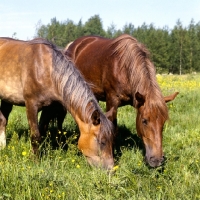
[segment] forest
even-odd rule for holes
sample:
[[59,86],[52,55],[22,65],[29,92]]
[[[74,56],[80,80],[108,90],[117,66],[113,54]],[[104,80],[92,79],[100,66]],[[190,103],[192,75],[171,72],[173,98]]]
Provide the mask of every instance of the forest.
[[200,22],[196,23],[192,18],[188,27],[184,27],[180,19],[177,20],[173,29],[169,29],[169,27],[165,26],[162,28],[156,28],[153,23],[149,24],[149,25],[144,22],[141,26],[135,27],[133,23],[129,23],[124,25],[122,29],[116,29],[116,25],[113,23],[104,31],[103,25],[103,21],[99,15],[94,15],[88,19],[84,24],[81,19],[77,24],[72,20],[68,19],[64,21],[58,21],[56,17],[51,19],[49,24],[44,25],[39,21],[36,28],[36,37],[40,37],[45,38],[54,43],[59,47],[64,48],[69,42],[73,41],[79,37],[87,35],[98,35],[104,37],[110,38],[114,38],[120,35],[125,33],[130,35],[136,38],[139,42],[143,43],[147,47],[150,52],[151,59],[154,63],[157,73],[166,74],[180,74],[195,73],[200,71]]

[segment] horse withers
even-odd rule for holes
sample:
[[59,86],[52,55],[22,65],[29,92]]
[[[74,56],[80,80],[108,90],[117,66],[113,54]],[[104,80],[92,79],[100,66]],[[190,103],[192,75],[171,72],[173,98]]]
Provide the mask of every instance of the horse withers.
[[77,39],[70,44],[65,50],[66,57],[72,59],[76,66],[81,72],[88,83],[91,83],[91,88],[98,100],[106,101],[106,109],[107,111],[113,108],[110,118],[117,127],[117,110],[119,106],[131,105],[136,108],[137,112],[136,123],[137,134],[142,138],[146,152],[145,158],[148,164],[152,167],[160,166],[164,161],[164,154],[162,148],[162,133],[164,124],[168,117],[168,110],[166,104],[166,102],[174,99],[178,93],[175,93],[167,97],[163,96],[156,79],[156,73],[155,68],[149,57],[149,53],[145,46],[129,35],[124,34],[114,39],[110,39],[96,36],[85,36]]
[[[58,102],[67,110],[71,113],[78,125],[80,132],[80,136],[78,142],[78,146],[82,153],[86,156],[88,161],[91,165],[100,166],[106,169],[112,169],[114,163],[112,150],[114,129],[112,122],[108,120],[101,110],[93,93],[73,63],[69,60],[51,43],[43,39],[36,39],[29,41],[22,41],[9,38],[0,38],[0,99],[9,104],[7,105],[13,105],[26,106],[27,119],[30,127],[31,141],[33,152],[37,154],[39,146],[41,142],[41,135],[38,126],[38,121],[37,119],[38,111],[54,102]],[[2,148],[6,145],[5,132],[6,118],[1,111],[0,116],[0,144]]]

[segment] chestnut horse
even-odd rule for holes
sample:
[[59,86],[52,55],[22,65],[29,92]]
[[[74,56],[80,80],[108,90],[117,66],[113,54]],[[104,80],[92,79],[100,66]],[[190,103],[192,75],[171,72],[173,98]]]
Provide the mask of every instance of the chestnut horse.
[[77,39],[68,46],[65,50],[66,57],[72,59],[76,66],[82,73],[86,81],[92,85],[91,87],[97,99],[102,101],[106,101],[106,111],[113,109],[110,117],[114,124],[117,125],[117,110],[119,106],[131,105],[136,108],[137,112],[136,123],[137,134],[142,138],[146,150],[145,161],[152,167],[156,167],[161,165],[164,160],[164,156],[162,148],[162,133],[164,124],[168,117],[168,110],[166,104],[166,102],[174,99],[178,93],[175,93],[167,97],[163,97],[161,90],[156,80],[156,75],[155,68],[149,57],[149,53],[145,46],[129,35],[125,34],[113,39],[109,39],[96,36],[85,36]]
[[38,153],[39,145],[41,141],[41,135],[38,126],[38,118],[37,120],[38,111],[44,107],[49,105],[52,103],[57,102],[70,112],[77,123],[80,131],[80,137],[78,141],[78,147],[86,157],[90,165],[101,166],[106,169],[112,169],[114,164],[112,148],[114,129],[112,122],[103,114],[93,93],[88,85],[72,62],[65,57],[62,52],[57,49],[54,45],[43,39],[37,39],[29,41],[22,41],[9,38],[0,38],[0,99],[3,100],[3,105],[12,105],[8,107],[2,107],[2,112],[0,112],[0,145],[2,149],[6,144],[5,128],[6,122],[5,117],[8,118],[8,116],[2,116],[6,108],[8,108],[8,114],[11,110],[13,105],[26,106],[27,119],[30,127],[32,148],[34,153]]

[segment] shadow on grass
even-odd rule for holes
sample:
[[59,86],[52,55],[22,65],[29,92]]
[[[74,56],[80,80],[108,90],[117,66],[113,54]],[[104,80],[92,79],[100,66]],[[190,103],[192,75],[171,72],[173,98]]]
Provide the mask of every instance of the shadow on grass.
[[[132,150],[133,149],[139,149],[142,153],[144,159],[145,155],[145,148],[141,139],[138,137],[136,132],[134,133],[133,133],[123,125],[124,126],[118,126],[118,134],[115,141],[114,152],[114,156],[117,162],[119,161],[121,156],[122,156],[122,149],[124,148]],[[144,161],[149,170],[155,170],[158,172],[157,176],[158,178],[160,174],[162,174],[165,168],[165,165],[167,161],[167,158],[164,159],[166,159],[164,163],[160,166],[155,168],[150,166]],[[143,175],[144,171],[140,169],[134,169],[133,172],[134,174],[142,173]]]
[[43,143],[41,147],[42,150],[45,149],[46,146],[50,146],[52,150],[56,150],[61,148],[62,150],[67,151],[68,149],[68,144],[76,144],[77,146],[78,142],[79,134],[79,130],[77,126],[73,126],[73,130],[69,130],[68,128],[64,127],[62,131],[63,132],[59,132],[56,126],[50,126],[48,129],[48,130],[45,137],[42,139],[42,143]]
[[[74,123],[73,125],[73,129],[71,129],[69,123],[67,126],[63,127],[63,129],[62,134],[58,132],[57,126],[53,125],[49,125],[49,127],[45,137],[42,138],[41,147],[40,145],[41,155],[47,150],[44,149],[50,149],[54,150],[62,148],[65,151],[69,150],[68,149],[68,143],[77,145],[78,143],[79,135],[79,131],[78,126],[74,126]],[[137,133],[133,133],[124,125],[120,125],[122,126],[118,126],[117,137],[116,135],[114,146],[114,156],[116,160],[120,160],[120,158],[122,155],[122,149],[124,148],[132,150],[133,149],[138,149],[142,151],[143,155],[145,154],[144,146],[143,145],[142,141],[137,135]],[[21,128],[17,127],[14,127],[15,132],[17,133],[19,138],[24,137],[26,142],[30,139],[30,131],[25,127]],[[7,139],[7,145],[11,141],[12,137],[11,131],[8,136]]]
[[27,128],[17,128],[13,130],[16,130],[14,131],[7,131],[6,136],[6,143],[7,145],[11,142],[13,135],[12,133],[17,133],[19,139],[21,139],[23,137],[25,138],[25,142],[27,142],[29,139],[30,138],[29,131]]
[[[41,152],[45,152],[45,148],[53,150],[56,150],[61,148],[65,151],[69,150],[68,149],[68,143],[75,144],[79,143],[78,142],[79,134],[79,130],[77,126],[73,126],[73,130],[68,130],[67,128],[63,128],[63,130],[62,132],[58,132],[57,126],[51,125],[49,125],[48,131],[47,131],[45,136],[42,136],[41,143],[40,147],[41,155],[44,154]],[[17,133],[18,138],[19,140],[23,138],[25,142],[28,142],[30,139],[30,130],[26,127],[20,128],[17,126],[12,127],[8,132],[7,130],[7,135],[6,142],[8,146],[10,142],[11,142],[13,137],[13,133]]]
[[137,148],[141,150],[144,155],[145,151],[144,153],[144,147],[142,141],[137,135],[137,133],[133,133],[123,125],[124,126],[118,126],[117,135],[115,141],[114,150],[115,148],[115,157],[120,158],[122,154],[122,150],[120,150],[124,147],[128,149],[130,149]]

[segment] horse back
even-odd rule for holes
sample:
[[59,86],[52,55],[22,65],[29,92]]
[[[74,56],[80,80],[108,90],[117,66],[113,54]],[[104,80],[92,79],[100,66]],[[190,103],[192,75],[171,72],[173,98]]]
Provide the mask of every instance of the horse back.
[[42,88],[46,86],[50,83],[48,77],[50,77],[50,69],[47,68],[48,64],[51,63],[51,56],[49,53],[49,48],[45,45],[39,44],[35,44],[31,45],[31,44],[25,41],[16,40],[7,38],[0,38],[0,98],[12,103],[18,105],[24,104],[24,98],[29,95],[33,93],[37,94]]
[[85,36],[75,40],[65,51],[65,55],[70,58],[74,61],[75,65],[82,73],[87,82],[91,84],[91,87],[94,93],[98,100],[106,101],[106,96],[110,95],[115,97],[117,94],[118,102],[121,97],[121,100],[129,101],[129,97],[130,89],[127,85],[127,80],[126,73],[125,69],[119,67],[118,57],[113,54],[114,49],[109,47],[114,39],[109,39],[97,36]]

